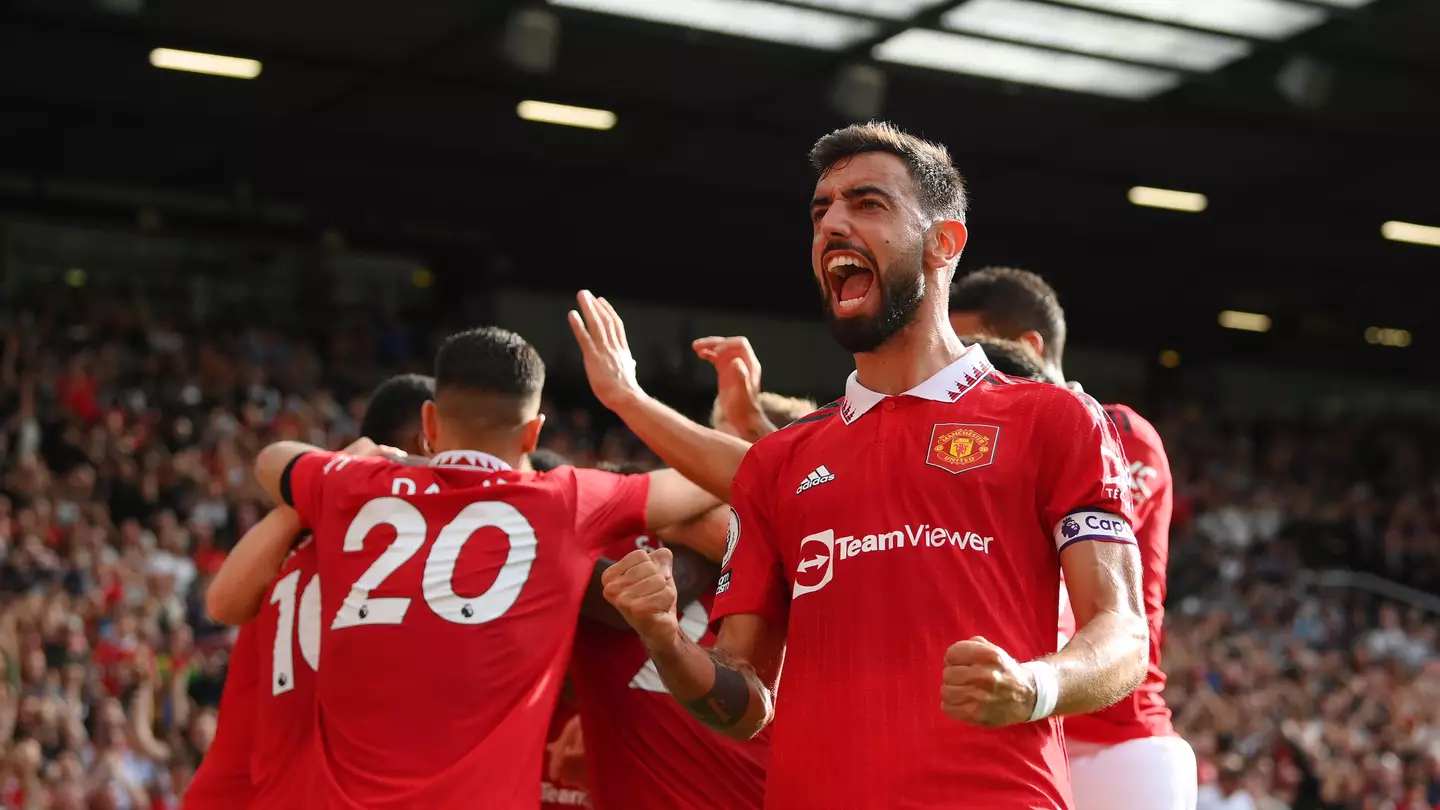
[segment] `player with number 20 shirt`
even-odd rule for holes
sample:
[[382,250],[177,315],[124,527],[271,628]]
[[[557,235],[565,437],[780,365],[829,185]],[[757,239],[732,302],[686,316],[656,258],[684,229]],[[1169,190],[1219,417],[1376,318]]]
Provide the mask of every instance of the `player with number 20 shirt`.
[[312,451],[297,458],[287,479],[293,505],[316,534],[320,570],[328,584],[322,595],[321,615],[332,618],[322,637],[325,662],[318,689],[323,755],[319,776],[334,807],[393,808],[509,807],[538,802],[539,769],[545,737],[566,664],[581,595],[600,548],[583,542],[643,531],[646,479],[571,468],[545,473],[519,473],[496,457],[476,451],[439,453],[428,467],[405,467],[388,460]]
[[538,808],[542,750],[563,676],[583,592],[601,548],[614,538],[693,517],[719,503],[671,470],[631,477],[565,466],[544,474],[525,469],[544,420],[538,413],[544,367],[534,349],[513,333],[487,327],[450,337],[437,355],[435,397],[423,410],[425,438],[436,453],[426,466],[405,465],[380,455],[354,456],[283,441],[264,449],[256,461],[257,477],[312,530],[320,575],[323,665],[317,682],[318,762],[309,807],[351,810],[459,810],[477,807]]

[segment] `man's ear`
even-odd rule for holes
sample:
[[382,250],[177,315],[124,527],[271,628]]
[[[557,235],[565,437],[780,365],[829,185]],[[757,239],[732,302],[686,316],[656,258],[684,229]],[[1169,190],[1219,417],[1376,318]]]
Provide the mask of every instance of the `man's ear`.
[[925,244],[924,265],[929,268],[952,268],[961,255],[968,240],[968,231],[965,225],[957,220],[942,220],[931,224]]
[[1031,330],[1023,333],[1019,336],[1018,340],[1031,348],[1039,358],[1044,358],[1044,339],[1037,331]]
[[437,410],[434,400],[429,400],[423,403],[421,412],[422,420],[421,433],[428,454],[433,454],[436,447],[440,446],[438,431],[439,427]]
[[545,419],[544,414],[538,414],[522,426],[520,436],[520,450],[522,454],[527,455],[534,451],[537,447]]

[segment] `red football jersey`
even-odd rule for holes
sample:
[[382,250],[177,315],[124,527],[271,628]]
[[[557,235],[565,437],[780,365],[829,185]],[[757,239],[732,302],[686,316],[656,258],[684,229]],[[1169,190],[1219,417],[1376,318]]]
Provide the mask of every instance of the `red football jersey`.
[[477,807],[538,808],[543,747],[569,654],[581,598],[600,548],[616,536],[642,532],[649,478],[562,467],[547,473],[517,472],[490,455],[471,451],[439,453],[428,466],[407,466],[381,459],[318,451],[302,455],[286,473],[281,487],[314,534],[323,589],[321,599],[323,666],[317,682],[319,744],[315,806],[359,810],[446,810]]
[[788,628],[788,644],[779,690],[765,807],[788,810],[986,808],[1069,809],[1068,767],[1058,718],[991,730],[949,720],[939,708],[944,651],[956,641],[982,635],[1023,662],[1054,651],[1058,618],[1059,554],[1066,545],[1087,540],[1134,544],[1124,459],[1112,426],[1094,400],[1055,385],[1015,380],[996,373],[979,346],[971,346],[956,362],[904,395],[888,397],[866,389],[851,375],[845,398],[759,441],[746,456],[732,488],[739,534],[721,577],[715,615],[757,614]]
[[[1129,486],[1134,504],[1134,526],[1142,565],[1144,600],[1150,635],[1149,667],[1146,680],[1133,693],[1112,706],[1091,715],[1069,717],[1063,722],[1067,738],[1093,743],[1111,745],[1138,738],[1175,735],[1170,713],[1162,694],[1166,681],[1161,662],[1169,535],[1173,506],[1173,479],[1160,436],[1151,423],[1126,406],[1109,404],[1105,409],[1117,430],[1129,464],[1127,470]],[[1075,632],[1073,613],[1066,598],[1061,608],[1070,615],[1069,636]]]
[[[637,634],[582,619],[578,628],[572,660],[571,678],[582,716],[592,801],[599,810],[742,810],[762,807],[769,756],[768,730],[753,740],[740,742],[715,733],[690,716],[668,693]],[[684,606],[679,624],[691,639],[707,647],[714,643],[714,635],[708,631],[712,594]],[[658,548],[649,537],[623,539],[604,552],[616,560],[637,548]]]
[[256,628],[249,625],[241,628],[231,651],[214,738],[183,797],[184,810],[247,810],[253,794],[250,767],[250,757],[256,733],[254,705],[259,690],[256,651]]
[[[549,776],[550,756],[548,744],[555,741],[563,731],[568,721],[576,715],[576,711],[562,699],[556,707],[547,737],[547,746],[542,759],[541,810],[573,810],[573,808],[594,808],[588,792],[583,788],[552,781]],[[590,754],[587,750],[587,761]]]
[[321,597],[314,537],[306,538],[284,563],[255,622],[258,672],[255,743],[250,761],[255,793],[252,810],[288,810],[296,806],[296,796],[306,795],[314,779],[315,690],[320,651]]

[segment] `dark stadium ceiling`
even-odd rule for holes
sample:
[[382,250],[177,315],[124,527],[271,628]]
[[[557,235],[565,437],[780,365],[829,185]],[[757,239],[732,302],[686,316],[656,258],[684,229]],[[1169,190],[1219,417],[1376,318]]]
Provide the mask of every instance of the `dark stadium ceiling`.
[[[972,240],[964,267],[1000,262],[1031,266],[1054,277],[1069,301],[1110,313],[1113,328],[1145,328],[1147,320],[1213,322],[1218,308],[1252,309],[1323,326],[1331,317],[1415,329],[1431,318],[1433,296],[1421,295],[1440,266],[1440,249],[1383,240],[1383,222],[1440,223],[1440,2],[1429,0],[558,0],[548,4],[467,0],[10,0],[0,3],[0,202],[7,210],[92,216],[150,201],[168,223],[344,230],[352,239],[467,259],[479,243],[507,249],[534,283],[605,285],[690,292],[692,278],[706,298],[780,309],[809,307],[804,207],[812,180],[803,153],[817,136],[852,119],[834,106],[838,76],[848,75],[851,103],[864,107],[880,76],[881,115],[949,145],[973,187]],[[247,81],[152,68],[155,47],[258,59],[264,71]],[[522,99],[612,110],[619,122],[607,132],[534,123],[516,116]],[[1192,213],[1136,207],[1126,197],[1136,185],[1204,194],[1205,211]],[[505,50],[544,61],[545,31],[559,34],[552,68],[541,73],[519,69]],[[1136,313],[1136,285],[1187,311]]]

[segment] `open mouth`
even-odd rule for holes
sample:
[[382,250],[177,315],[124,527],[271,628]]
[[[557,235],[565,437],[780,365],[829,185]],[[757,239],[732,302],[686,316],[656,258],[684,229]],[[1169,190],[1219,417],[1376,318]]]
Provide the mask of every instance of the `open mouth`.
[[835,251],[825,255],[825,268],[829,277],[832,302],[837,312],[846,312],[856,310],[863,306],[874,285],[875,278],[874,269],[864,257],[850,251]]

